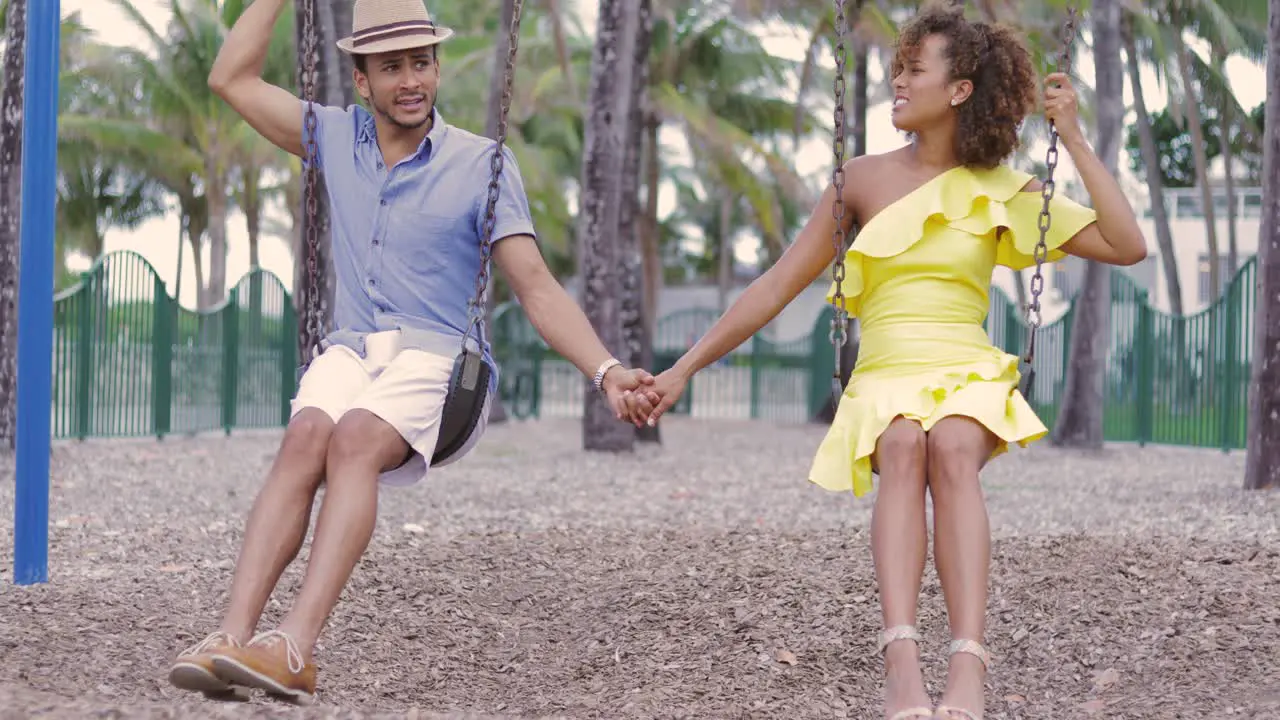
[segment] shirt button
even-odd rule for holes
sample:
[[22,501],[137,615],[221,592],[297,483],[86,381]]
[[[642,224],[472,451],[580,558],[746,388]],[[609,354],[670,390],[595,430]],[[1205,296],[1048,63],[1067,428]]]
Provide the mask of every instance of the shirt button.
[[376,285],[376,281],[371,278],[367,281],[370,286],[374,286]]
[[380,204],[383,206],[385,206],[389,203],[388,202],[385,198],[380,200]]
[[376,247],[377,246],[379,245],[379,240],[375,239],[372,240],[372,245]]

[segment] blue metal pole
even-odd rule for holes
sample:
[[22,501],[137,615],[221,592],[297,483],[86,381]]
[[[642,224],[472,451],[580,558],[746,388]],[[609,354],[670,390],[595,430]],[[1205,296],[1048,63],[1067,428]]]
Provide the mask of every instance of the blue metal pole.
[[18,305],[17,409],[14,580],[20,586],[48,581],[49,460],[51,439],[51,413],[55,199],[60,28],[60,0],[31,0],[27,5],[24,89],[20,279]]

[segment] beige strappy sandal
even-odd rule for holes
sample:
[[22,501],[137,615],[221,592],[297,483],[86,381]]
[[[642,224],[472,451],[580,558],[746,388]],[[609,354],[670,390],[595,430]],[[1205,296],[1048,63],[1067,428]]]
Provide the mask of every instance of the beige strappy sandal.
[[[901,640],[910,640],[919,644],[920,636],[914,626],[902,625],[885,630],[881,635],[879,650],[881,656],[889,644]],[[891,716],[888,720],[904,720],[927,719],[935,717],[932,708],[922,707],[913,707],[901,710]]]
[[[989,669],[991,662],[991,658],[987,650],[978,641],[968,640],[955,640],[950,644],[949,655],[953,655],[961,652],[973,655],[983,663],[984,669]],[[958,720],[957,716],[962,716],[964,720],[982,720],[981,716],[973,711],[962,708],[944,705],[938,705],[934,717],[940,720]]]

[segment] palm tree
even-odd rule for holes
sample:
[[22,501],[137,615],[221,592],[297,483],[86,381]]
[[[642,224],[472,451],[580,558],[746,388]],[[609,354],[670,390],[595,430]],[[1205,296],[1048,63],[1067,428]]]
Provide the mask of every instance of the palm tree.
[[645,200],[641,233],[644,268],[645,321],[651,333],[662,282],[658,211],[658,189],[665,176],[659,133],[668,124],[683,131],[696,167],[707,170],[702,179],[716,189],[713,194],[737,196],[749,211],[740,217],[753,220],[771,260],[780,256],[791,228],[786,225],[785,203],[812,204],[815,194],[771,145],[770,139],[790,137],[797,123],[806,133],[819,124],[812,115],[798,111],[796,102],[771,95],[770,90],[784,86],[791,64],[767,53],[753,29],[734,18],[735,8],[721,4],[699,4],[684,0],[668,0],[655,4],[643,144]]
[[[618,357],[626,357],[621,319],[624,298],[619,270],[625,250],[618,236],[625,200],[626,141],[633,136],[628,127],[633,117],[634,85],[639,79],[637,44],[641,34],[643,0],[600,0],[595,48],[589,94],[581,188],[581,232],[583,276],[583,303],[590,321],[606,346]],[[623,451],[632,449],[636,431],[631,425],[617,421],[604,399],[589,386],[585,390],[583,431],[585,450]]]
[[26,0],[11,0],[4,9],[5,41],[3,80],[4,84],[0,100],[0,447],[13,451],[16,439],[16,411],[17,301],[19,268],[21,159],[23,123],[23,82],[25,67],[25,32]]
[[[136,48],[118,48],[119,61],[129,63],[141,84],[140,94],[148,108],[136,118],[107,128],[86,116],[68,118],[77,132],[131,145],[132,150],[150,154],[154,162],[153,174],[165,176],[164,185],[179,198],[208,205],[201,212],[211,245],[208,278],[198,295],[201,308],[220,301],[225,294],[227,248],[226,241],[227,217],[238,194],[241,202],[255,203],[256,187],[234,192],[242,169],[251,182],[264,154],[247,146],[248,139],[243,120],[208,88],[207,78],[223,37],[244,9],[243,0],[167,0],[172,19],[166,34],[154,28],[131,0],[112,0],[151,41],[153,55]],[[288,78],[293,68],[292,54],[286,51],[292,26],[284,22],[277,27],[267,70],[279,83]],[[202,235],[188,232],[198,273],[203,274],[199,263]],[[160,157],[152,144],[159,140],[174,156]],[[182,226],[190,229],[197,224],[184,215]],[[188,185],[200,188],[199,194],[184,193]],[[194,209],[191,202],[179,202],[180,210]],[[196,168],[187,167],[192,156],[200,162]]]
[[[152,179],[147,154],[126,144],[104,144],[77,132],[74,121],[59,139],[57,198],[58,210],[55,236],[57,265],[61,270],[63,286],[75,280],[65,272],[65,254],[74,251],[96,260],[102,253],[107,228],[135,229],[145,220],[165,213],[161,186]],[[62,72],[59,91],[60,117],[91,118],[100,123],[127,121],[135,111],[136,98],[140,90],[137,76],[127,60],[122,64],[115,49],[92,41],[87,30],[77,23],[63,23],[61,51]]]
[[1159,162],[1150,115],[1147,110],[1140,70],[1143,61],[1138,53],[1134,30],[1135,14],[1127,9],[1124,14],[1122,34],[1127,63],[1127,72],[1134,100],[1135,120],[1142,160],[1148,171],[1144,173],[1150,199],[1157,243],[1166,282],[1171,311],[1174,316],[1183,316],[1183,300],[1167,207],[1164,201],[1164,189],[1161,175],[1158,171]]
[[[1255,313],[1255,330],[1245,478],[1246,489],[1280,488],[1280,397],[1276,390],[1280,385],[1280,132],[1280,95],[1271,92],[1267,97],[1264,126],[1269,130],[1265,140],[1263,221],[1259,241],[1257,303]],[[1276,87],[1280,82],[1280,0],[1270,0],[1267,48],[1267,87]]]
[[[1103,443],[1104,381],[1110,335],[1108,329],[1111,298],[1111,267],[1105,264],[1089,261],[1086,266],[1082,289],[1075,299],[1066,380],[1062,403],[1050,438],[1055,445],[1083,448],[1101,448]],[[1117,171],[1124,118],[1123,83],[1123,66],[1121,62],[1121,0],[1096,0],[1091,8],[1095,78],[1097,130],[1096,148],[1098,156],[1114,176]]]
[[1147,51],[1150,65],[1166,82],[1170,110],[1184,122],[1190,134],[1197,185],[1200,189],[1210,264],[1209,287],[1211,301],[1221,294],[1222,267],[1212,186],[1209,176],[1208,137],[1202,107],[1203,100],[1216,97],[1210,108],[1229,102],[1231,108],[1220,121],[1228,123],[1247,114],[1239,106],[1224,75],[1190,49],[1186,33],[1209,42],[1214,57],[1239,53],[1256,57],[1261,55],[1260,29],[1263,25],[1264,4],[1253,0],[1158,0],[1148,4],[1149,12],[1131,14],[1134,32],[1143,39],[1136,48]]

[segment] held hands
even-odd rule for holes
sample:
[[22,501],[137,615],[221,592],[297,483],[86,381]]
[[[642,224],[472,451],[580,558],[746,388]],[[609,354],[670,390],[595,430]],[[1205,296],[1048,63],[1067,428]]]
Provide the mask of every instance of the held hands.
[[632,422],[639,428],[643,425],[656,426],[659,419],[680,397],[686,388],[689,378],[673,368],[660,374],[656,379],[652,379],[649,386],[639,391],[626,394],[624,398],[626,413],[619,418]]
[[[648,394],[647,389],[654,384],[655,378],[648,372],[640,368],[630,369],[615,365],[606,372],[601,384],[609,405],[619,420],[631,420],[636,398]],[[657,395],[652,395],[652,403],[656,404],[659,399]]]
[[1078,117],[1078,97],[1068,75],[1064,73],[1051,73],[1045,79],[1045,89],[1044,102],[1046,119],[1053,122],[1060,138],[1067,143],[1083,140],[1083,134]]

